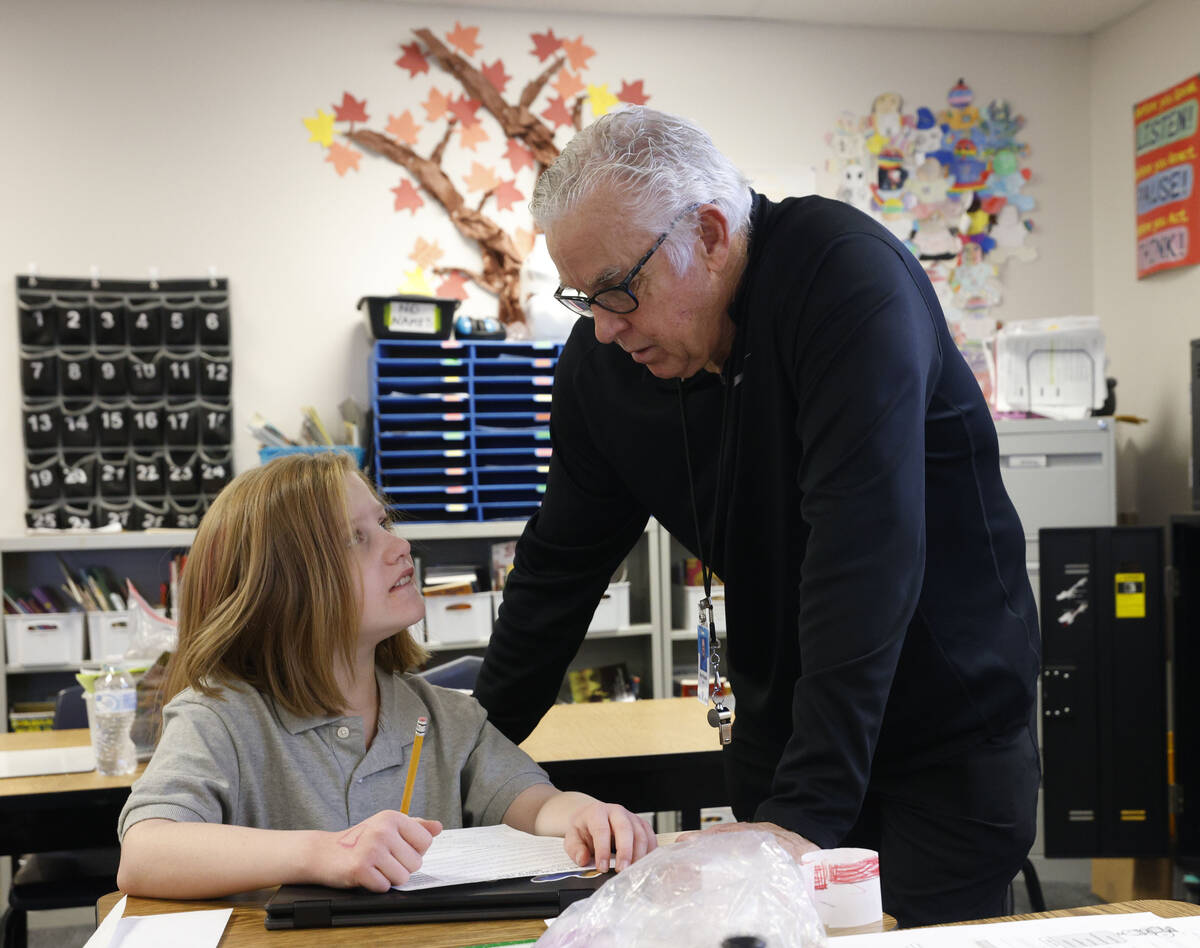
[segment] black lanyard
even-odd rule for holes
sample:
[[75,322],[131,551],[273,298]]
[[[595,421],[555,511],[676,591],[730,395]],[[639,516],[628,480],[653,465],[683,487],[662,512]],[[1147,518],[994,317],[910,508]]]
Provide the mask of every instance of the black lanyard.
[[[732,739],[732,713],[721,700],[724,687],[719,669],[720,659],[719,653],[720,645],[711,603],[711,589],[712,571],[710,556],[705,553],[698,515],[698,507],[692,467],[682,380],[678,380],[678,391],[689,489],[697,549],[700,559],[705,595],[700,610],[707,615],[707,623],[710,630],[708,667],[710,672],[705,686],[714,707],[708,711],[708,723],[718,729],[720,745],[728,745]],[[714,554],[718,520],[721,515],[721,490],[723,479],[729,392],[732,381],[723,381],[722,407],[712,525],[708,554]],[[697,635],[702,643],[701,632],[698,628]]]

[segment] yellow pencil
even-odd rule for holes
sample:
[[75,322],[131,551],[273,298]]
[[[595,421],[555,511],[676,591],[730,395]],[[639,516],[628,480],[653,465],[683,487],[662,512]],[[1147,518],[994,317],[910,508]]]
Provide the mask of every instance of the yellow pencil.
[[408,766],[400,812],[407,815],[408,813],[418,768],[421,750],[428,726],[428,719],[424,716],[420,716],[417,720],[412,752]]

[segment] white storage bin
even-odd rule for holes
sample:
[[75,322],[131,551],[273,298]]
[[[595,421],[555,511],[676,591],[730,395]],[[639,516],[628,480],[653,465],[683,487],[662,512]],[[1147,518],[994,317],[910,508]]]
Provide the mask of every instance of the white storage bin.
[[429,596],[425,598],[427,641],[432,645],[461,642],[486,642],[490,637],[492,629],[492,593],[484,592],[456,595]]
[[6,654],[8,666],[27,666],[77,664],[83,660],[84,629],[84,613],[74,613],[11,615],[5,615]]
[[87,616],[88,642],[89,654],[91,661],[102,662],[110,657],[121,658],[130,647],[133,630],[133,611],[124,611],[88,611]]
[[604,632],[611,632],[630,627],[630,581],[611,582],[596,608],[588,628],[588,634]]
[[[704,586],[694,586],[672,585],[672,628],[694,631],[697,623],[699,602],[704,596]],[[723,586],[713,585],[711,595],[714,617],[719,634],[724,636],[727,631],[725,607],[725,595]]]

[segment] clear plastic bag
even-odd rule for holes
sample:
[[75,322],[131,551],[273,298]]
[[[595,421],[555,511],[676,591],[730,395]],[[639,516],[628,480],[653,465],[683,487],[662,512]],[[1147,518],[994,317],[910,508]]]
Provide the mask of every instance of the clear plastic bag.
[[757,935],[770,948],[814,948],[828,944],[801,868],[769,833],[752,830],[730,833],[702,833],[678,843],[663,846],[604,885],[591,896],[568,907],[537,942],[539,948],[676,948],[682,944],[698,948],[719,948],[723,939],[737,935]]

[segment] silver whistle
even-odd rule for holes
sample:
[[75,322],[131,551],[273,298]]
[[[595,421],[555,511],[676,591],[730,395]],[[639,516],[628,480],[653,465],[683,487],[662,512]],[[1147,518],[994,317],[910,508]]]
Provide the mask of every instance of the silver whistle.
[[708,711],[707,718],[709,724],[718,729],[719,741],[722,746],[729,745],[732,739],[732,711],[719,704]]

